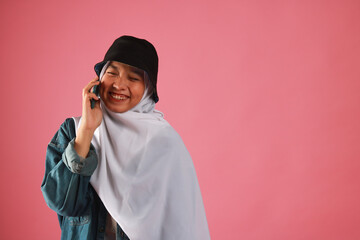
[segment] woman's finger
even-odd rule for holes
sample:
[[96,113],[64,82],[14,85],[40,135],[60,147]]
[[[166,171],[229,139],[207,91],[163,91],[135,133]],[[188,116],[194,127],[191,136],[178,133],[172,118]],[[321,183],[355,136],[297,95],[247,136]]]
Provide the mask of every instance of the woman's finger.
[[100,84],[100,81],[98,81],[98,77],[96,77],[96,78],[89,82],[83,89],[83,93],[90,92],[91,88],[96,85]]
[[86,96],[88,99],[92,99],[99,100],[99,97],[94,93],[89,92],[89,93],[86,94]]

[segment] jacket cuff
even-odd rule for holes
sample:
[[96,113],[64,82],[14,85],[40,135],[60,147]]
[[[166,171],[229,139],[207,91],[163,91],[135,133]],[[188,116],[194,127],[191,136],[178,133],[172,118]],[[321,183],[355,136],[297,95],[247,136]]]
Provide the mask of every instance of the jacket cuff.
[[63,161],[67,167],[71,172],[85,176],[91,176],[92,174],[95,170],[97,166],[98,161],[97,160],[97,156],[94,147],[91,145],[89,152],[86,158],[84,158],[78,155],[74,147],[74,143],[75,139],[74,137],[69,143],[64,152],[62,157]]

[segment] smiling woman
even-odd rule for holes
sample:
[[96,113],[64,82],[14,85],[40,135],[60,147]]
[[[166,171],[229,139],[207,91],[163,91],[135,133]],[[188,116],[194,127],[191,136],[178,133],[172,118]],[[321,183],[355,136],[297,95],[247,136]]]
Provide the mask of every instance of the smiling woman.
[[121,113],[125,112],[131,109],[139,103],[144,93],[145,87],[145,73],[143,70],[115,61],[111,61],[105,71],[101,79],[100,96],[104,103],[111,111]]
[[[81,117],[67,119],[62,125],[51,141],[47,148],[45,176],[41,187],[45,199],[49,207],[58,213],[63,239],[153,239],[157,240],[178,239],[196,239],[205,240],[210,238],[202,199],[194,167],[190,156],[181,138],[164,118],[162,113],[154,109],[158,98],[156,89],[158,66],[158,58],[155,48],[146,40],[128,36],[123,36],[115,40],[102,61],[94,66],[98,77],[88,83],[83,90],[83,108]],[[99,97],[90,90],[100,86]],[[93,99],[95,104],[91,105]]]

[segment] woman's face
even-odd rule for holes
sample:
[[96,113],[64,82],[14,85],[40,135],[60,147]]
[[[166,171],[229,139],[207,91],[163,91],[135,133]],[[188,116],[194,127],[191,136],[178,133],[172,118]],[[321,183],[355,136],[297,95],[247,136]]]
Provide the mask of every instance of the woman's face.
[[104,74],[101,80],[100,92],[100,96],[103,101],[108,109],[114,112],[121,113],[125,112],[129,110],[138,104],[142,98],[145,89],[144,76],[144,71],[134,67],[115,61],[111,61]]

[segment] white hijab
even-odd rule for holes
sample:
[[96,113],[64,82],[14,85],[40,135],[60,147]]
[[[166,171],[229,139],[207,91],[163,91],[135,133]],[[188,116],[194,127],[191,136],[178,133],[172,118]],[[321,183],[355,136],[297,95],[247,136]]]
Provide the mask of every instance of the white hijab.
[[[155,103],[151,98],[148,81],[146,80],[146,88],[142,100],[132,109],[124,113],[115,113],[106,108],[105,104],[101,103],[103,118],[102,122],[95,132],[92,141],[98,155],[98,166],[91,177],[90,182],[110,214],[121,227],[131,240],[142,240],[146,239],[155,240],[186,239],[203,240],[210,238],[204,207],[195,171],[192,160],[181,138],[164,118],[162,113],[154,109]],[[81,118],[74,118],[77,130],[80,124]],[[100,80],[107,66],[105,65],[100,76]]]

